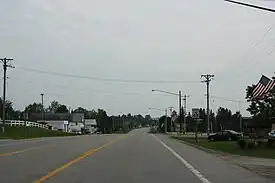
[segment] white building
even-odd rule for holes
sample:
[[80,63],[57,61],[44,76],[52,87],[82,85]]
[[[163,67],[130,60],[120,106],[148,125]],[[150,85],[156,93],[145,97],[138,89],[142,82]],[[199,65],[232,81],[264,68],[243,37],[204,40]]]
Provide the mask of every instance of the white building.
[[91,133],[95,133],[97,129],[97,126],[96,119],[85,119],[84,124],[85,122],[85,128],[89,130]]

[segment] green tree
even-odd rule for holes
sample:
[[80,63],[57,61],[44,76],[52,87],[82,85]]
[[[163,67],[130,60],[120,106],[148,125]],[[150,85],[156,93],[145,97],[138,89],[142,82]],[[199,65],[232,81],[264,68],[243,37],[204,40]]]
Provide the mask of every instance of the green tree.
[[87,110],[82,107],[79,107],[72,112],[74,113],[84,113],[89,112]]
[[50,105],[47,109],[47,111],[51,112],[52,113],[57,113],[57,111],[60,106],[60,104],[56,101],[52,101]]
[[101,109],[98,109],[97,116],[97,125],[99,129],[102,133],[111,133],[113,129],[112,118],[108,117],[108,116],[105,110]]
[[66,105],[59,105],[55,112],[58,113],[68,113],[69,111]]
[[85,119],[96,119],[97,115],[97,113],[94,109],[92,110],[86,111],[85,114]]
[[[250,104],[248,108],[247,107],[247,111],[249,111],[253,118],[253,119],[258,121],[262,123],[263,124],[267,124],[271,125],[272,121],[274,121],[275,117],[275,88],[261,98],[255,98],[252,96],[252,92],[255,87],[255,85],[250,85],[252,86],[247,86],[246,93],[246,98],[249,103],[250,101]],[[274,77],[271,79],[275,79]]]
[[33,104],[28,104],[30,105],[26,106],[24,111],[30,114],[31,113],[41,113],[42,111],[42,105],[43,104],[39,103],[34,102]]
[[[16,116],[15,109],[13,107],[13,103],[11,101],[7,100],[6,101],[5,107],[6,105],[5,111],[6,115],[6,119],[15,119],[19,116]],[[0,99],[0,115],[2,119],[3,116],[3,102],[1,97]]]
[[232,129],[232,114],[231,110],[226,108],[220,107],[219,108],[217,112],[216,118],[217,122],[217,127],[218,131],[224,129]]
[[148,114],[146,115],[145,116],[145,120],[151,120],[152,119],[150,115]]

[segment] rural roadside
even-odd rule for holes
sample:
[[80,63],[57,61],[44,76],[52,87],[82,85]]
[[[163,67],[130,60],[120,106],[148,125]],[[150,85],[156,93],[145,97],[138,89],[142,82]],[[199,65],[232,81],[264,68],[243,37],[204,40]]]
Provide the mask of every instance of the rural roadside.
[[215,150],[211,148],[204,147],[199,144],[197,144],[191,143],[187,141],[170,134],[168,134],[169,136],[175,140],[177,140],[189,146],[196,148],[205,152],[210,153],[220,158],[233,164],[237,165],[257,174],[261,176],[269,178],[273,180],[275,180],[275,159],[271,158],[263,158],[259,157],[247,156],[235,154],[230,153],[217,150]]

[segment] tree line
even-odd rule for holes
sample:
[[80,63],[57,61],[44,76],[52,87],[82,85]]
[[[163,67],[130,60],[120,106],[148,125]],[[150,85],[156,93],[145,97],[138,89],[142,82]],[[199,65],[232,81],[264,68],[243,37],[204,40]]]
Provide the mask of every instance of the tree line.
[[[61,104],[57,101],[52,101],[48,107],[44,108],[44,112],[53,113],[83,113],[85,119],[96,119],[99,130],[105,133],[109,133],[120,130],[124,131],[128,131],[136,127],[149,125],[153,123],[153,120],[149,114],[144,116],[140,114],[134,115],[130,114],[124,114],[116,116],[109,116],[104,109],[99,109],[95,110],[93,109],[89,110],[82,107],[78,107],[75,109],[70,109],[65,104]],[[6,101],[6,120],[24,120],[25,116],[29,116],[33,113],[42,113],[43,108],[42,103],[37,103],[35,102],[31,104],[27,105],[23,111],[17,110],[14,107],[13,102],[9,101]],[[2,118],[3,106],[3,102],[0,97],[0,117]]]
[[[217,132],[223,129],[231,129],[236,131],[240,131],[240,118],[241,116],[239,111],[233,114],[231,110],[227,108],[219,107],[216,114],[211,110],[210,111],[210,131],[215,132]],[[182,115],[183,116],[178,116],[171,124],[171,117],[162,116],[159,120],[159,124],[158,124],[161,131],[164,131],[164,124],[166,119],[167,121],[167,131],[175,131],[176,129],[176,124],[182,124],[184,121],[184,116]],[[205,133],[207,132],[207,114],[205,109],[201,108],[199,110],[199,117],[201,120],[198,125],[198,131]],[[186,127],[187,132],[194,132],[195,130],[197,121],[195,121],[192,117],[191,113],[189,112],[186,117],[186,122],[187,126]],[[176,115],[176,111],[173,111],[171,116],[172,116]]]

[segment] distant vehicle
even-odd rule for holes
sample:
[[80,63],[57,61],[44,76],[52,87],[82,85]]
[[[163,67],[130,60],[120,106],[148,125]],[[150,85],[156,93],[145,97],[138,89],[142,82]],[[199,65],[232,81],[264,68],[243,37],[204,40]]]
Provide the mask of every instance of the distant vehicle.
[[273,130],[267,134],[269,135],[267,136],[275,138],[275,130]]
[[157,127],[150,127],[149,133],[157,133]]
[[242,135],[242,133],[237,132],[233,130],[223,130],[223,131],[216,133],[212,134],[208,136],[208,140],[213,141],[234,141],[239,140]]

